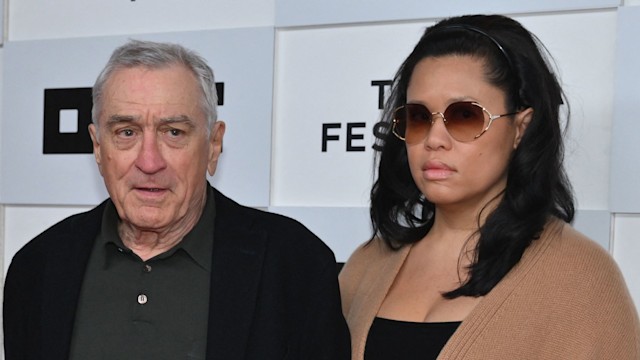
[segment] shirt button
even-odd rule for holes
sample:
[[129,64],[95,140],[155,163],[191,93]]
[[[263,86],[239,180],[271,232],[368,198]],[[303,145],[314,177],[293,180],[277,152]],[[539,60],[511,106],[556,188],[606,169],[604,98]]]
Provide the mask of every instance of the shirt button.
[[152,267],[148,264],[145,264],[143,270],[144,272],[148,273],[152,271]]
[[148,297],[144,294],[139,294],[137,298],[138,303],[141,305],[143,305],[147,303],[148,299]]

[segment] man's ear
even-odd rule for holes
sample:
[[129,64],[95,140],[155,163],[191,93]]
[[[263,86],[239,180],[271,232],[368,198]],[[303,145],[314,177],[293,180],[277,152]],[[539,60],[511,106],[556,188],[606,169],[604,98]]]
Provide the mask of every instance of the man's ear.
[[217,166],[218,160],[222,152],[222,147],[223,139],[226,128],[226,124],[222,121],[216,121],[213,126],[211,130],[209,141],[209,152],[208,165],[207,169],[210,176],[213,176],[216,170]]
[[98,137],[99,137],[98,130],[95,124],[91,123],[88,127],[89,132],[92,142],[93,146],[93,150],[94,156],[100,172],[102,174],[101,160],[100,145]]
[[515,150],[518,146],[529,124],[532,119],[534,111],[533,108],[528,108],[523,110],[515,115],[515,123],[516,129],[513,148],[514,147]]

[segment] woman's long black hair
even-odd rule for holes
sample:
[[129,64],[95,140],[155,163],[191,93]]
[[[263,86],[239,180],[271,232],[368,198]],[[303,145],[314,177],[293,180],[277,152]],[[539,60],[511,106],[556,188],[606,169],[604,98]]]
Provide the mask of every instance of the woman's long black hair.
[[393,250],[421,240],[429,231],[434,221],[434,204],[425,198],[415,184],[410,172],[405,144],[390,132],[394,109],[405,104],[408,84],[416,64],[425,58],[452,55],[470,56],[484,60],[487,80],[506,94],[506,106],[510,112],[530,107],[534,109],[532,118],[508,165],[507,185],[497,206],[486,218],[478,231],[479,236],[468,277],[460,287],[443,295],[448,298],[485,295],[518,263],[527,247],[537,238],[551,217],[556,217],[570,223],[575,215],[572,191],[563,166],[563,131],[560,119],[560,107],[563,103],[564,94],[547,58],[544,46],[517,21],[501,15],[472,15],[446,19],[427,29],[422,37],[396,74],[382,117],[388,131],[376,146],[381,149],[377,156],[378,164],[377,178],[371,191],[371,205],[370,214],[374,231],[373,238],[380,237]]

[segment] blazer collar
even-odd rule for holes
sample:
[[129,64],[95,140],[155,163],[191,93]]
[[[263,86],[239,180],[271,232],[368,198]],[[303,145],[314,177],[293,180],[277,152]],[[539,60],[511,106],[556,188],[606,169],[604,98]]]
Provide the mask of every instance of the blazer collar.
[[256,306],[257,296],[267,242],[266,231],[253,228],[253,214],[215,190],[216,214],[214,232],[214,245],[211,278],[207,358],[244,359],[246,347]]

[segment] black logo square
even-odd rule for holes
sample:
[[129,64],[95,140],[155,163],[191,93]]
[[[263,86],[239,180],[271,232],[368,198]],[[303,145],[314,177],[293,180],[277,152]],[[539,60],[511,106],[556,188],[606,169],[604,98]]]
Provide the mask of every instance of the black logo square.
[[[92,87],[86,88],[44,89],[44,119],[43,154],[88,154],[93,152],[92,143],[87,128],[91,121],[92,99]],[[60,114],[66,110],[77,110],[77,124],[71,127],[77,131],[61,131],[61,127],[64,127]]]

